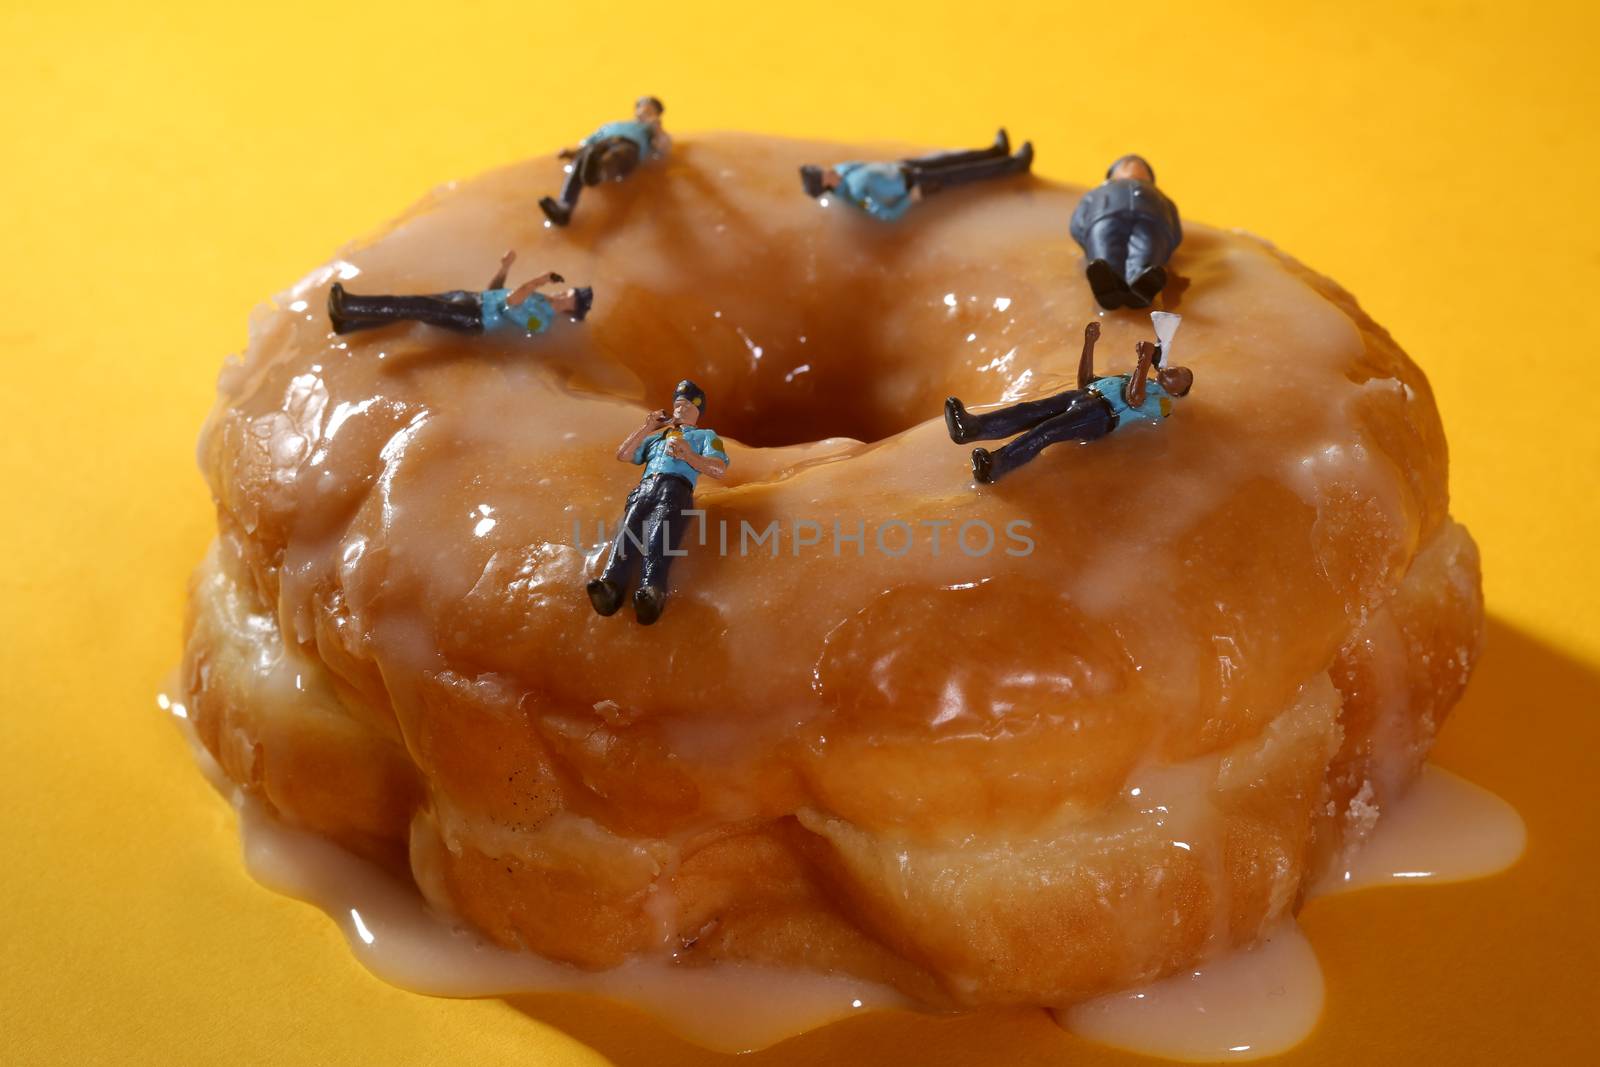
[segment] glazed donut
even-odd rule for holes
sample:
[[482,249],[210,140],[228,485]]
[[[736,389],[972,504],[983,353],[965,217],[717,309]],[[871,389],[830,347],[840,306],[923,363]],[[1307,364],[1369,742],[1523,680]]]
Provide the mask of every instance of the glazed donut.
[[[217,505],[218,539],[194,578],[183,677],[191,721],[228,776],[278,814],[414,878],[430,901],[503,944],[593,969],[656,955],[688,968],[737,959],[871,978],[932,1006],[1068,1003],[1174,972],[1257,937],[1296,909],[1310,882],[1359,842],[1415,774],[1477,657],[1483,622],[1476,548],[1447,512],[1445,439],[1425,376],[1344,291],[1254,237],[1189,224],[1164,304],[1185,317],[1179,347],[1196,385],[1171,418],[1087,444],[1055,446],[999,484],[978,486],[940,419],[946,396],[1001,403],[1070,385],[1086,323],[1101,322],[1100,365],[1125,373],[1152,327],[1146,313],[1098,309],[1065,228],[1079,190],[1024,176],[940,195],[891,226],[799,192],[796,167],[819,160],[892,157],[895,151],[726,135],[681,142],[670,159],[589,195],[570,227],[546,228],[532,201],[561,180],[560,161],[544,157],[437,190],[378,237],[348,249],[253,317],[248,350],[224,369],[200,454]],[[705,533],[674,567],[672,607],[653,628],[594,614],[584,593],[634,470],[614,462],[617,444],[688,375],[707,390],[705,416],[733,457],[725,479],[698,488]],[[593,287],[593,312],[534,337],[464,336],[417,324],[335,336],[323,311],[334,281],[376,292],[434,292],[478,284],[509,245],[525,264]]]

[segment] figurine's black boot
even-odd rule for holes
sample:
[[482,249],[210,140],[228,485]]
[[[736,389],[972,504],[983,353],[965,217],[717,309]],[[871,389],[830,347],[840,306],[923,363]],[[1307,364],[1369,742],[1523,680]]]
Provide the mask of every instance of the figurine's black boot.
[[986,448],[978,447],[973,450],[971,460],[972,469],[975,480],[981,483],[990,483],[994,481],[993,470],[993,456]]
[[652,625],[658,620],[664,609],[667,597],[666,591],[658,587],[645,585],[636,590],[633,596],[633,604],[636,621],[641,625]]
[[383,322],[353,315],[347,307],[348,295],[339,282],[335,282],[330,289],[328,299],[328,316],[334,333],[341,335],[384,324]]
[[610,616],[617,612],[623,603],[624,590],[618,583],[604,578],[596,578],[587,583],[586,590],[594,610],[601,616]]
[[1098,303],[1106,310],[1114,310],[1123,306],[1131,295],[1124,280],[1119,276],[1104,259],[1094,259],[1086,267],[1086,277]]
[[952,441],[959,444],[963,444],[970,440],[969,431],[966,421],[968,414],[961,401],[955,397],[948,397],[945,403],[944,415],[948,433]]
[[1166,286],[1167,276],[1163,267],[1157,266],[1145,270],[1129,284],[1130,291],[1143,302],[1134,306],[1145,307],[1153,303]]
[[335,282],[329,290],[327,311],[332,329],[337,334],[342,334],[346,332],[347,325],[344,309],[344,299],[346,295],[341,283]]
[[[341,283],[335,282],[330,289],[328,299],[328,314],[331,327],[336,334],[341,335],[386,325],[400,320],[375,307],[375,302],[369,297],[351,295],[344,290]],[[382,297],[376,303],[383,303]]]
[[539,199],[539,206],[553,225],[564,226],[569,224],[571,216],[571,208],[548,195]]

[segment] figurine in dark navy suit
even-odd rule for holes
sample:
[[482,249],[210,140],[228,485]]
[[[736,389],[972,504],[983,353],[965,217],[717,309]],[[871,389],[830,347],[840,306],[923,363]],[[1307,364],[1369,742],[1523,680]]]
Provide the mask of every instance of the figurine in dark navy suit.
[[1105,182],[1083,194],[1072,216],[1069,230],[1087,257],[1086,276],[1099,304],[1110,311],[1123,306],[1135,308],[1149,307],[1167,284],[1166,264],[1183,239],[1177,207],[1156,187],[1153,169],[1141,156],[1129,154],[1118,159],[1108,169]]

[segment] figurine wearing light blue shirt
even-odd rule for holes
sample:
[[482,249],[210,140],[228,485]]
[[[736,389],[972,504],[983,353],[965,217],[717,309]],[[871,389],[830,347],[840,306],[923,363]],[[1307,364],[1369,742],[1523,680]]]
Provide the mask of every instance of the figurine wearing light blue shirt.
[[[1078,388],[1038,400],[1023,402],[981,414],[969,413],[957,397],[946,400],[945,416],[949,437],[958,444],[1021,435],[993,452],[981,447],[973,449],[971,462],[974,479],[990,484],[1036,457],[1046,447],[1069,440],[1092,441],[1123,428],[1144,423],[1157,423],[1170,415],[1175,400],[1188,394],[1193,384],[1193,374],[1187,367],[1163,365],[1163,347],[1169,347],[1179,317],[1165,313],[1167,319],[1156,321],[1161,344],[1140,341],[1137,345],[1138,363],[1133,375],[1096,376],[1093,367],[1093,352],[1100,330],[1098,321],[1088,322],[1078,372]],[[1157,370],[1154,382],[1147,377],[1153,366]]]
[[348,293],[338,281],[330,288],[327,311],[335,334],[344,334],[404,321],[415,321],[463,333],[481,333],[516,329],[531,335],[544,332],[560,313],[582,322],[592,305],[593,291],[585,286],[549,296],[536,292],[540,287],[565,282],[560,275],[549,271],[512,290],[503,287],[516,253],[508,250],[487,289],[476,292],[459,290],[422,296],[362,295]]
[[566,226],[585,186],[597,185],[603,181],[621,180],[630,174],[646,159],[666,157],[671,148],[671,138],[661,126],[664,105],[655,96],[645,96],[636,101],[634,119],[607,123],[600,127],[577,147],[562,150],[559,157],[570,161],[570,169],[558,198],[542,197],[539,205],[551,223],[558,226]]
[[637,562],[641,571],[639,586],[632,597],[636,621],[647,626],[657,621],[666,604],[668,571],[689,523],[695,485],[701,473],[720,480],[730,463],[723,443],[714,430],[697,427],[707,398],[700,387],[685,378],[675,388],[672,411],[656,410],[618,446],[617,459],[645,467],[638,486],[630,493],[609,559],[599,576],[587,583],[587,593],[596,612],[605,617],[614,614],[621,606]]
[[916,201],[952,186],[1028,172],[1034,155],[1030,141],[1013,155],[1005,129],[1000,130],[993,145],[983,149],[942,153],[890,162],[841,162],[828,167],[809,165],[800,167],[803,190],[815,199],[830,193],[881,221],[893,222],[902,217]]

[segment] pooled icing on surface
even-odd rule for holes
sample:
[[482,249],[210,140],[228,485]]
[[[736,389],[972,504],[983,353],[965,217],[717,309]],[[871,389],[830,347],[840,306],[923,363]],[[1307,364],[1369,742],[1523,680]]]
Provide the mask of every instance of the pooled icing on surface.
[[[490,944],[478,934],[429,910],[415,889],[317,835],[285,826],[236,789],[197,743],[194,750],[209,778],[238,808],[246,868],[261,885],[315,905],[339,926],[354,954],[371,973],[404,989],[439,996],[485,996],[527,992],[585,992],[629,1003],[689,1040],[724,1053],[755,1050],[862,1011],[913,1006],[893,990],[876,983],[797,970],[735,963],[688,971],[660,961],[634,960],[608,971],[590,972]],[[1151,1056],[1194,1061],[1248,1060],[1282,1053],[1310,1035],[1322,1010],[1323,982],[1315,950],[1292,921],[1254,945],[1150,985],[1098,998],[1055,1012],[1062,1025],[1080,1036]],[[1323,894],[1376,885],[1414,885],[1489,876],[1516,862],[1526,838],[1520,819],[1503,800],[1431,764],[1408,795],[1384,814],[1373,837],[1356,854],[1354,873],[1330,881]],[[163,693],[159,704],[181,718],[188,714],[182,703]],[[1153,810],[1161,801],[1136,785]]]

